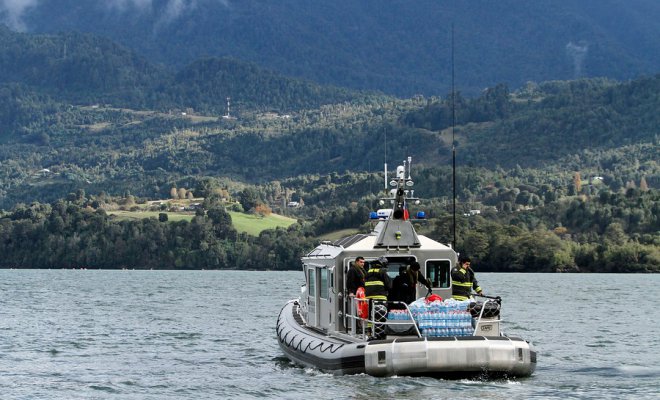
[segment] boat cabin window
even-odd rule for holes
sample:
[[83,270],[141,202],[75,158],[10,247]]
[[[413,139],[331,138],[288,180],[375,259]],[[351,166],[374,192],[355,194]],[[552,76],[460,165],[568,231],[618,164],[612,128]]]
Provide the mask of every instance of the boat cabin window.
[[387,257],[388,259],[387,272],[390,278],[394,278],[399,275],[400,268],[406,268],[411,262],[415,261],[415,257]]
[[328,297],[328,277],[330,273],[330,271],[324,270],[322,270],[320,274],[320,280],[319,284],[320,288],[320,298],[327,299]]
[[314,297],[316,293],[316,269],[314,268],[310,268],[307,270],[308,276],[308,292],[311,297]]
[[438,288],[448,288],[450,285],[450,276],[451,264],[449,260],[428,260],[426,263],[426,277],[432,281],[432,286]]

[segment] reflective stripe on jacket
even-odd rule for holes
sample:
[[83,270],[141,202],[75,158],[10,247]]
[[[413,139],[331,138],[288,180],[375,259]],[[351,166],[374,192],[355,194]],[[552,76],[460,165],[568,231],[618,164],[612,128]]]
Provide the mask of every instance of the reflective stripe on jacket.
[[457,300],[465,300],[470,297],[472,289],[476,292],[482,291],[481,290],[472,270],[466,270],[458,266],[453,268],[451,272],[452,284],[452,297]]
[[367,298],[381,300],[387,300],[388,293],[391,288],[391,280],[387,274],[387,269],[379,265],[372,265],[367,272],[365,279],[365,297]]

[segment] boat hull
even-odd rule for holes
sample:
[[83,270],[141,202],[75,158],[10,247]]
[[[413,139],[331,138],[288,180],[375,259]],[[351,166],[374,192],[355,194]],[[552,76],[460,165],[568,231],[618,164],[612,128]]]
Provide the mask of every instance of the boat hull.
[[416,375],[456,377],[490,376],[524,377],[533,374],[536,366],[536,352],[531,344],[520,338],[501,336],[486,337],[482,336],[423,338],[413,337],[400,337],[374,341],[350,341],[307,327],[299,314],[299,304],[295,301],[290,301],[282,309],[277,320],[277,334],[280,347],[290,360],[298,364],[337,374],[351,374],[364,373],[375,376]]
[[324,333],[308,327],[304,323],[298,313],[298,302],[290,301],[284,306],[279,315],[277,323],[277,333],[279,345],[288,358],[297,364],[338,374],[357,374],[365,372],[365,363],[364,350],[367,342],[356,343],[329,336]]

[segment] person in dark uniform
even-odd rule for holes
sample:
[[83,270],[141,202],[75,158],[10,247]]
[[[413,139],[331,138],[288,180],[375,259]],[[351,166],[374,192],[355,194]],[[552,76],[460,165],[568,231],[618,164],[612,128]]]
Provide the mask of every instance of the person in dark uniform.
[[356,292],[359,287],[364,287],[366,274],[365,268],[365,260],[362,256],[358,256],[353,263],[352,262],[347,273],[346,282],[346,287],[349,296],[355,296]]
[[471,261],[469,257],[461,256],[459,259],[459,265],[454,267],[451,272],[452,284],[452,297],[455,299],[460,301],[469,299],[473,288],[477,294],[483,294],[482,289],[478,284],[474,272],[471,268]]
[[[372,314],[375,322],[380,322],[385,321],[387,316],[387,308],[386,303],[390,289],[392,288],[392,283],[390,278],[387,273],[387,267],[388,261],[386,257],[382,256],[376,260],[371,261],[365,279],[365,297],[371,300],[372,308]],[[373,327],[373,339],[385,339],[385,325],[376,323]]]
[[405,287],[406,291],[404,292],[403,301],[409,304],[415,301],[417,296],[417,285],[420,284],[424,285],[429,290],[431,290],[431,282],[420,272],[421,266],[417,261],[413,261],[406,269],[406,274],[407,284]]
[[[349,306],[349,313],[353,315],[359,315],[361,314],[357,311],[361,305],[365,305],[364,301],[355,301],[356,295],[360,287],[364,288],[366,275],[365,264],[365,260],[362,256],[358,256],[350,265],[346,277],[346,289],[348,293],[347,300],[350,301]],[[362,322],[358,320],[357,325],[358,329],[361,329]]]
[[[388,300],[391,302],[406,302],[406,296],[409,292],[408,285],[409,280],[406,272],[408,267],[402,265],[399,269],[399,274],[393,279],[392,284],[392,288],[388,295]],[[391,303],[387,305],[389,309],[405,309],[404,305],[395,303]]]
[[391,279],[387,273],[387,265],[388,261],[386,257],[382,256],[377,259],[378,260],[371,261],[365,277],[365,297],[370,299],[379,300],[387,300],[387,297],[392,285]]

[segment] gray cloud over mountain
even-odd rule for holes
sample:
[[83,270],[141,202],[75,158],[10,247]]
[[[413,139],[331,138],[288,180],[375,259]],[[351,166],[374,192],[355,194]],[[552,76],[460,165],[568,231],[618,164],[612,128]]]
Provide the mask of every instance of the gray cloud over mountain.
[[[19,31],[24,31],[28,28],[25,24],[24,17],[33,8],[47,5],[48,0],[0,0],[0,23],[4,23],[12,29]],[[111,12],[153,12],[153,6],[154,0],[105,0],[97,4]],[[166,24],[178,18],[186,13],[186,11],[196,8],[204,0],[167,0],[163,14],[158,17],[158,25]],[[215,0],[216,3],[229,7],[229,0]]]

